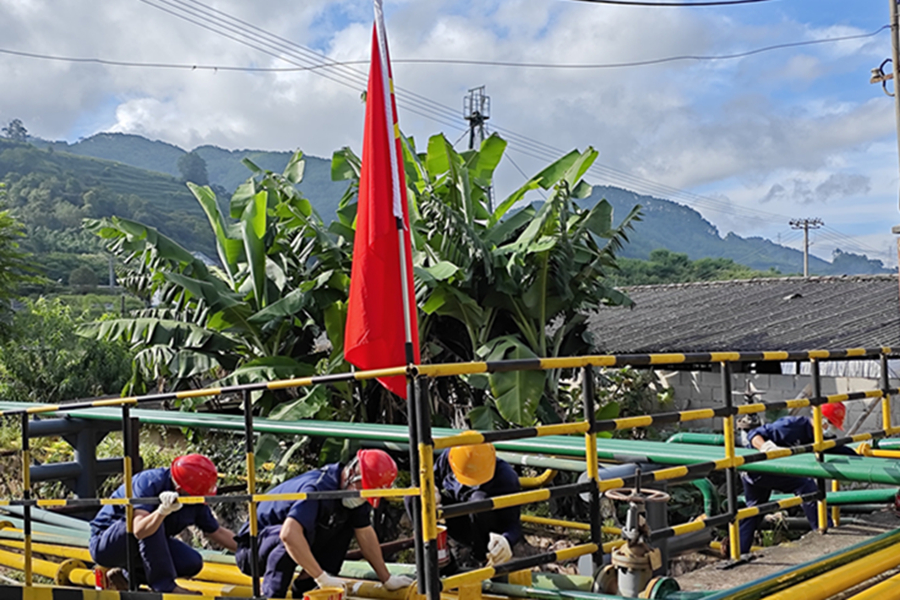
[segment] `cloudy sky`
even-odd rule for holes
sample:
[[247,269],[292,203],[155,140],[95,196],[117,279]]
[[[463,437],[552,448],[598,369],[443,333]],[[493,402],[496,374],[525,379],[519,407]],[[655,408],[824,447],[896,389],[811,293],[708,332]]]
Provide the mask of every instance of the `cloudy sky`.
[[[899,224],[897,129],[891,99],[869,81],[870,71],[891,54],[887,3],[883,0],[776,0],[748,5],[708,8],[623,7],[566,0],[385,0],[402,130],[420,140],[442,131],[461,150],[467,142],[461,102],[468,89],[484,85],[492,103],[488,127],[511,141],[507,157],[499,171],[499,196],[509,192],[552,159],[573,148],[597,147],[601,154],[589,179],[679,201],[697,209],[724,234],[763,236],[798,248],[803,235],[788,225],[790,218],[820,217],[826,226],[812,234],[812,252],[827,259],[836,247],[897,264],[892,226]],[[205,143],[231,148],[294,149],[325,157],[346,144],[359,151],[372,16],[372,3],[363,0],[0,0],[0,123],[19,117],[33,136],[73,141],[103,131],[136,133],[191,149]],[[733,59],[685,60],[611,68],[581,68],[687,56],[706,57],[740,54],[773,46],[838,38],[855,38],[765,51]],[[28,58],[10,52],[144,64],[119,66]],[[150,67],[149,64],[312,70],[245,71]],[[449,61],[481,61],[507,64],[477,65]]]

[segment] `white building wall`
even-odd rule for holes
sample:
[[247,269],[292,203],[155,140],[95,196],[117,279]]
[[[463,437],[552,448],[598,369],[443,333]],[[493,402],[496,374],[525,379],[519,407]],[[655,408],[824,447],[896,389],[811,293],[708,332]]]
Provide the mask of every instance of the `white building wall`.
[[[674,388],[674,405],[661,410],[683,410],[721,407],[724,403],[721,373],[659,370],[656,374],[663,386]],[[736,404],[744,403],[742,393],[746,390],[748,380],[758,391],[757,400],[764,402],[771,402],[802,397],[804,388],[812,385],[812,377],[806,374],[794,375],[735,373],[732,377],[732,390],[739,393],[732,396]],[[824,395],[879,389],[878,378],[852,377],[837,377],[821,376],[822,391]],[[848,426],[852,425],[863,412],[871,399],[845,402],[848,412],[846,422]],[[876,407],[860,428],[860,432],[881,429],[881,409]],[[716,419],[714,423],[709,420],[681,424],[682,430],[707,429],[721,430],[721,419]],[[895,396],[892,405],[892,423],[900,424],[900,397]],[[890,386],[895,389],[900,385],[900,379],[891,379]],[[799,414],[811,414],[807,407]]]

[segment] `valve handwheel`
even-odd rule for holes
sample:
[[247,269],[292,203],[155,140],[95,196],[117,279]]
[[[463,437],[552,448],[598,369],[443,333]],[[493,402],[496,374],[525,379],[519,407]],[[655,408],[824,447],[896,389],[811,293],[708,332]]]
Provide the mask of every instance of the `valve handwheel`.
[[605,496],[610,499],[615,501],[644,503],[651,502],[667,502],[671,499],[669,494],[660,490],[650,489],[620,488],[616,488],[605,491]]

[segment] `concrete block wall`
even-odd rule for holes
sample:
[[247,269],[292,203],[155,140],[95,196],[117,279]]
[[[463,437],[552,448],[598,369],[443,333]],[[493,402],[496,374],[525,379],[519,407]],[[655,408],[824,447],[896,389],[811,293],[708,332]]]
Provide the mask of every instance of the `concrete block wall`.
[[[704,371],[675,371],[657,370],[656,374],[661,384],[674,389],[674,406],[663,410],[684,410],[721,407],[724,403],[721,373]],[[732,377],[732,392],[744,392],[749,380],[758,391],[757,398],[764,402],[800,398],[805,387],[813,383],[810,375],[794,375],[735,373]],[[826,395],[878,389],[879,383],[878,378],[852,377],[835,377],[821,376],[822,393]],[[846,402],[848,412],[846,423],[853,424],[864,411],[869,399]],[[721,419],[682,423],[681,430],[706,429],[721,430]],[[859,432],[881,429],[880,408],[876,408],[863,424]],[[900,396],[895,396],[892,405],[892,420],[894,424],[900,423]],[[733,398],[736,405],[744,402],[741,394],[735,394]],[[900,380],[893,379],[890,387],[900,387]],[[808,408],[800,414],[810,414]]]

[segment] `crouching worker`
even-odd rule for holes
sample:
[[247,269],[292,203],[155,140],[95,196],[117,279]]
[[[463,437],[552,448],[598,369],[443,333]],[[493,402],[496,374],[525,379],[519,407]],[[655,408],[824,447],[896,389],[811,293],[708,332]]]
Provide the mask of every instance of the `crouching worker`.
[[[294,501],[260,501],[257,511],[259,562],[263,579],[261,592],[267,597],[285,597],[290,587],[294,598],[300,598],[306,592],[316,587],[342,587],[345,581],[337,577],[353,536],[356,540],[362,553],[386,589],[391,591],[407,587],[415,581],[407,577],[391,575],[386,567],[377,535],[371,524],[371,509],[378,506],[378,498],[310,499]],[[397,466],[388,454],[380,450],[361,450],[346,466],[339,463],[330,464],[291,479],[269,490],[267,494],[284,494],[386,488],[392,485],[397,475]],[[242,572],[250,576],[252,567],[248,521],[239,531],[236,562]],[[303,572],[291,583],[298,564]]]
[[[137,563],[137,573],[125,573],[128,537],[125,519],[125,505],[105,505],[91,523],[90,553],[96,564],[113,568],[107,573],[111,588],[122,590],[128,589],[128,576],[136,577],[138,582],[147,584],[154,591],[166,593],[191,593],[176,584],[176,577],[189,578],[199,573],[203,566],[202,557],[197,551],[175,537],[190,525],[196,525],[212,542],[232,551],[237,548],[233,532],[220,525],[206,504],[180,504],[178,495],[199,496],[216,495],[217,470],[210,458],[197,454],[176,457],[170,468],[148,469],[133,476],[132,493],[135,498],[159,497],[159,505],[135,505],[134,510],[133,531],[137,539],[140,559]],[[124,483],[112,494],[111,498],[122,498],[126,495]]]
[[[440,504],[444,506],[488,499],[521,491],[518,475],[507,462],[497,458],[492,443],[454,447],[446,450],[440,455],[435,465],[435,482]],[[519,506],[465,515],[446,520],[447,534],[455,542],[470,549],[472,561],[479,567],[486,562],[496,566],[508,561],[513,557],[512,549],[522,538]],[[449,575],[458,568],[457,557],[451,555],[451,563],[441,571]]]
[[[750,430],[746,435],[748,447],[765,452],[795,446],[812,444],[814,440],[813,424],[811,417],[788,416]],[[806,495],[818,491],[816,482],[810,478],[753,472],[740,472],[747,507],[751,507],[768,502],[773,490],[798,495]],[[821,405],[824,433],[827,437],[836,437],[842,432],[846,409],[842,402]],[[750,551],[756,529],[762,516],[757,515],[740,521],[740,547],[742,555]],[[816,503],[812,500],[801,505],[813,531],[818,528]],[[852,455],[856,454],[850,447],[839,446],[828,451],[830,453]],[[829,516],[828,525],[833,525]]]

